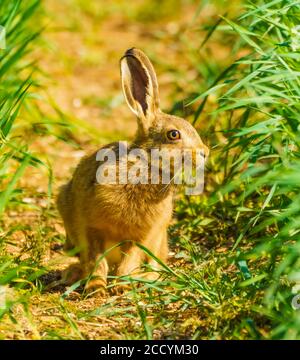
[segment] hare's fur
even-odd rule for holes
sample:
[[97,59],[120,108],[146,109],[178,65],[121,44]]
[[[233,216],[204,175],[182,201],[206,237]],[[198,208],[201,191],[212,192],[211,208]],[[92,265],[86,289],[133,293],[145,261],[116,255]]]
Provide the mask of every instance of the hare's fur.
[[[121,276],[138,273],[143,262],[149,262],[154,268],[158,265],[154,259],[135,244],[139,243],[150,250],[156,257],[165,262],[168,254],[167,229],[172,217],[173,197],[174,189],[173,185],[129,184],[124,185],[118,184],[113,185],[96,183],[96,173],[99,166],[95,152],[91,155],[84,157],[78,165],[70,182],[61,188],[57,201],[58,208],[63,219],[67,237],[65,249],[77,248],[79,256],[80,264],[70,267],[66,273],[66,282],[71,283],[93,273],[94,277],[88,284],[91,288],[105,287],[109,269],[115,269],[115,274]],[[130,147],[141,148],[148,152],[153,148],[201,149],[206,156],[209,150],[202,142],[195,129],[184,119],[162,113],[159,109],[158,87],[155,72],[148,58],[139,49],[129,49],[121,60],[121,75],[123,89],[128,105],[138,118],[138,132]],[[166,132],[175,128],[181,132],[181,140],[174,142],[166,141]],[[117,154],[118,142],[102,147],[112,149]],[[146,276],[153,278],[154,273],[147,273]]]

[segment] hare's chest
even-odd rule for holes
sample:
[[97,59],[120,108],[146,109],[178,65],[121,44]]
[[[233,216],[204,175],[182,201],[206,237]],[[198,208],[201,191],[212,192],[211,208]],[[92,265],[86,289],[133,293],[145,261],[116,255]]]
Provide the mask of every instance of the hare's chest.
[[131,188],[121,187],[108,187],[104,189],[102,187],[98,189],[93,208],[89,215],[92,219],[92,221],[97,227],[106,228],[113,237],[121,238],[144,237],[154,226],[161,226],[165,227],[170,222],[172,214],[172,195],[161,199],[154,199],[149,196],[149,192],[134,192]]

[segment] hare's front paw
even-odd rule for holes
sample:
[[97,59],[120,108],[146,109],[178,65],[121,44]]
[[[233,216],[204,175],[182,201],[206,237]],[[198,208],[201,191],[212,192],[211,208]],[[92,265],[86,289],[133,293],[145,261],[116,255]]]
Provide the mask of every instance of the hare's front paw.
[[106,281],[102,278],[101,278],[97,277],[99,278],[94,278],[87,282],[85,286],[85,291],[90,294],[92,293],[96,295],[100,295],[102,296],[106,295]]

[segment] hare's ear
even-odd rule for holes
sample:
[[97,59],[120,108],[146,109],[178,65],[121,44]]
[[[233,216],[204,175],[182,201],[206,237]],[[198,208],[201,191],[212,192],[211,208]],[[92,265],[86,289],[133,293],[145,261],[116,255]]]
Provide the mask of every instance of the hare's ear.
[[155,113],[159,108],[158,85],[156,75],[153,67],[147,56],[140,50],[133,48],[126,51],[125,55],[121,58],[121,78],[124,95],[129,107],[138,118],[140,123],[144,130],[150,126],[155,117]]

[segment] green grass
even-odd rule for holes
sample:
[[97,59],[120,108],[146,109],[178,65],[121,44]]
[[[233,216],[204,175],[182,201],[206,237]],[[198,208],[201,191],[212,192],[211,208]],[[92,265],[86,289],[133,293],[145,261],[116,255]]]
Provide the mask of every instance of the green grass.
[[209,226],[218,227],[221,233],[214,237],[219,244],[227,244],[228,257],[245,278],[238,285],[252,302],[248,316],[258,337],[265,337],[254,318],[258,316],[272,325],[267,337],[274,338],[300,338],[299,328],[300,314],[292,308],[291,301],[293,296],[292,287],[299,279],[299,127],[299,44],[295,32],[300,16],[300,3],[293,1],[277,1],[267,2],[261,1],[254,4],[248,3],[246,11],[234,21],[225,18],[222,27],[215,26],[214,31],[233,34],[241,40],[238,51],[244,50],[244,55],[224,69],[208,89],[194,100],[200,104],[195,113],[195,121],[200,121],[208,99],[213,93],[218,99],[212,114],[217,119],[211,125],[211,130],[216,134],[212,140],[213,156],[207,172],[212,181],[208,186],[212,190],[208,195],[205,205],[201,202],[192,206],[188,203],[183,207],[185,227],[187,214],[192,211],[191,221],[199,221],[199,212],[211,222],[203,227],[203,233],[210,233]]
[[30,60],[26,57],[32,43],[39,34],[39,29],[34,29],[30,30],[30,19],[40,5],[40,1],[30,1],[24,6],[21,1],[2,1],[0,7],[0,22],[6,31],[6,49],[0,50],[0,77],[1,81],[0,102],[1,135],[0,164],[1,169],[0,178],[1,189],[0,198],[0,217],[3,212],[7,204],[18,190],[14,187],[21,177],[29,163],[35,160],[28,154],[26,143],[13,131],[17,126],[20,110],[24,103],[30,95],[29,90],[33,83],[32,74],[34,67]]
[[[176,220],[170,228],[171,257],[168,264],[163,264],[158,282],[151,282],[130,278],[116,279],[131,284],[131,290],[123,296],[93,297],[79,291],[77,283],[68,289],[61,287],[50,289],[46,286],[66,259],[58,250],[65,238],[57,231],[58,215],[52,200],[46,207],[29,208],[39,220],[4,223],[0,239],[0,282],[7,294],[4,306],[0,304],[0,338],[69,339],[111,338],[142,339],[300,339],[300,312],[292,308],[293,286],[300,282],[299,197],[300,161],[299,155],[300,37],[295,29],[300,19],[300,3],[292,0],[240,1],[230,5],[218,0],[197,2],[192,21],[182,30],[178,25],[171,36],[166,29],[152,34],[154,41],[166,42],[176,39],[179,62],[170,64],[172,59],[153,57],[160,74],[168,74],[171,111],[193,121],[212,151],[207,165],[205,192],[199,197],[178,196],[175,211]],[[2,1],[0,7],[0,25],[6,24],[10,48],[1,52],[0,70],[1,80],[0,106],[2,139],[0,152],[1,172],[0,212],[8,219],[7,211],[14,210],[20,217],[26,206],[18,199],[23,190],[18,186],[28,166],[42,163],[30,153],[26,141],[19,136],[24,120],[21,115],[27,109],[32,109],[32,90],[35,84],[30,50],[37,42],[36,38],[40,30],[34,26],[26,27],[40,6],[39,2]],[[148,1],[129,10],[124,3],[112,2],[104,8],[78,0],[80,11],[68,23],[84,14],[92,21],[106,21],[116,10],[126,8],[123,20],[139,26],[145,21],[150,25],[154,9]],[[71,130],[80,138],[79,128],[90,131],[90,125],[79,120],[76,129],[70,125],[70,117],[53,104],[62,121],[55,123],[50,115],[43,119],[39,110],[35,112],[35,121],[45,129],[40,135],[53,134],[64,142],[72,142]],[[84,98],[84,105],[106,106],[110,117],[114,102],[119,99],[119,93],[100,98]],[[153,20],[159,23],[179,21],[166,5],[161,15]],[[194,3],[171,1],[180,8]],[[208,2],[213,15],[206,17]],[[25,238],[21,246],[15,240],[21,238]],[[31,192],[30,196],[37,199],[39,195]],[[77,22],[78,31],[83,30]]]
[[242,261],[252,269],[245,281],[240,284],[247,293],[260,292],[264,294],[260,304],[253,307],[253,312],[263,314],[272,324],[272,329],[268,336],[272,338],[300,338],[299,327],[300,313],[291,308],[292,288],[299,279],[299,170],[299,97],[300,91],[299,72],[300,68],[299,39],[294,33],[300,19],[300,3],[293,1],[277,1],[267,2],[261,1],[254,4],[249,3],[244,14],[234,21],[224,19],[230,29],[242,39],[241,48],[248,50],[248,54],[237,59],[218,80],[217,84],[223,84],[222,90],[216,90],[218,97],[218,104],[215,113],[228,117],[228,125],[222,129],[216,124],[223,134],[226,144],[221,146],[215,139],[216,152],[215,163],[211,170],[219,173],[218,182],[208,200],[208,205],[213,207],[216,211],[224,211],[223,219],[233,225],[237,229],[231,249],[231,253],[236,255],[236,262]]
[[[28,143],[22,133],[26,107],[30,102],[36,85],[34,81],[33,72],[37,69],[30,56],[35,42],[40,33],[40,28],[32,26],[32,19],[40,8],[40,0],[31,0],[25,3],[19,0],[5,1],[0,3],[0,24],[6,29],[6,48],[0,51],[0,132],[1,136],[0,153],[0,217],[2,218],[4,212],[8,206],[17,205],[21,206],[20,195],[23,191],[18,185],[23,176],[26,169],[30,166],[39,166],[43,163],[33,155],[28,148]],[[18,229],[12,227],[8,232],[2,224],[0,243],[0,287],[6,293],[11,292],[5,303],[1,297],[0,321],[6,313],[14,321],[11,311],[16,304],[23,304],[26,311],[28,311],[27,300],[22,293],[12,293],[9,287],[23,288],[25,284],[31,284],[34,279],[39,276],[39,272],[34,265],[34,261],[23,261],[6,251],[6,237]]]

